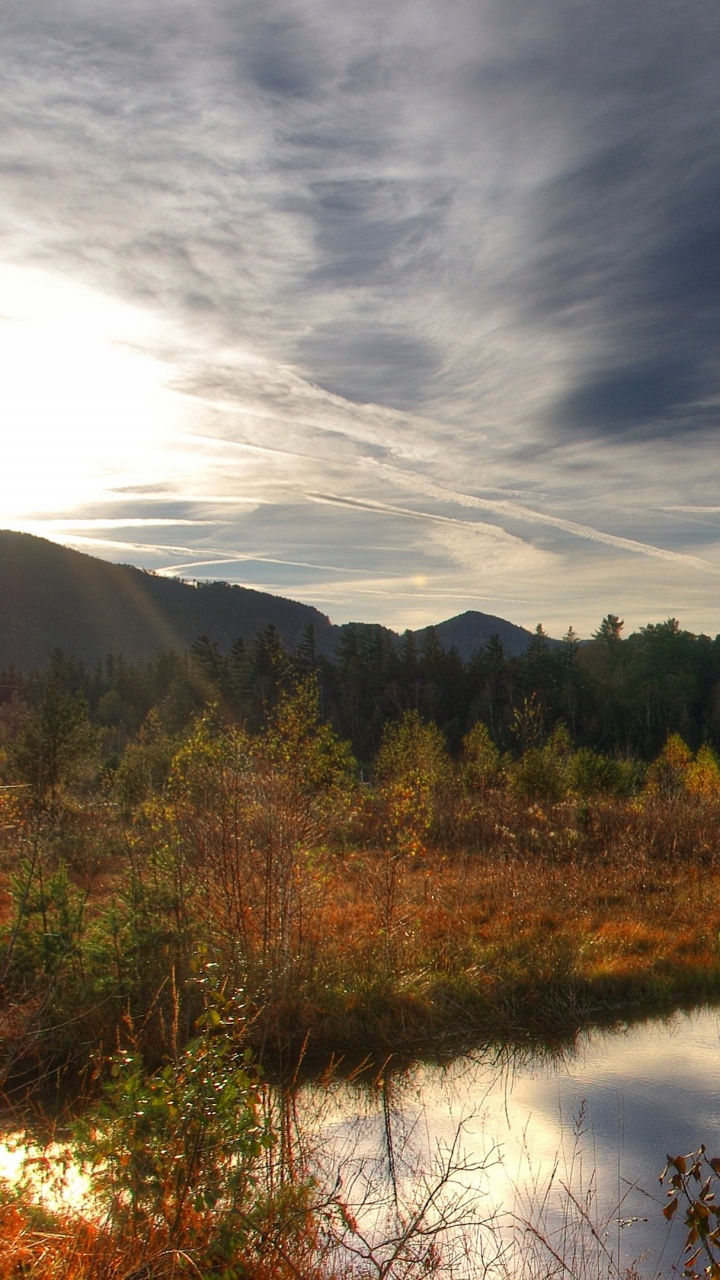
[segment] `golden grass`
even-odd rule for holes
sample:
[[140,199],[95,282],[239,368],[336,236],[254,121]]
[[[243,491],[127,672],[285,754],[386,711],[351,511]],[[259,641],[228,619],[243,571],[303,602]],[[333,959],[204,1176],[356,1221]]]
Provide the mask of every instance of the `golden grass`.
[[[568,801],[552,806],[524,805],[502,792],[489,794],[457,823],[457,840],[408,855],[380,846],[377,831],[351,848],[348,841],[310,851],[296,874],[296,923],[288,937],[286,980],[273,996],[246,986],[251,1037],[264,1051],[309,1041],[318,1051],[421,1052],[444,1038],[505,1037],[524,1029],[557,1032],[575,1020],[623,1009],[662,1007],[686,999],[720,995],[720,801],[710,798]],[[61,1216],[41,1221],[18,1204],[0,1205],[0,1280],[123,1280],[148,1262],[148,1278],[195,1274],[193,1267],[158,1238],[132,1253],[103,1228]],[[85,919],[94,924],[126,884],[133,866],[150,866],[151,838],[139,824],[124,852],[119,830],[112,830],[104,854],[93,859],[83,847],[72,876],[90,895]],[[223,916],[225,901],[206,864],[188,859],[184,909],[193,928],[193,946],[209,947],[220,965],[234,963],[232,920]],[[106,1021],[123,1003],[94,999],[75,1035],[85,1037],[88,1057],[112,1042],[119,1029]],[[13,830],[6,832],[0,904],[6,922],[10,919],[7,889],[21,840],[29,847],[32,833],[15,814]],[[262,953],[262,913],[248,880],[246,931],[249,944]],[[8,1001],[0,1019],[0,1039],[21,1035],[25,1005]],[[255,1280],[282,1274],[281,1263],[247,1260]],[[167,830],[151,834],[158,844],[176,838],[169,817]],[[169,953],[166,994],[176,980]],[[88,978],[93,958],[82,959]],[[38,994],[26,991],[27,1009]]]
[[[674,1000],[720,996],[720,799],[703,797],[567,800],[551,806],[522,803],[502,789],[472,801],[463,799],[454,820],[451,797],[443,814],[443,830],[455,825],[458,842],[408,854],[378,844],[378,828],[358,832],[354,848],[347,838],[304,853],[293,873],[293,903],[283,947],[264,948],[262,878],[250,855],[243,887],[243,943],[250,957],[243,976],[257,1046],[303,1041],[307,1032],[319,1050],[411,1048],[447,1033],[506,1035],[524,1021],[551,1026],[581,1009],[589,1017],[622,1005],[666,1006]],[[147,877],[143,893],[154,893],[153,847],[184,848],[169,811],[160,830],[139,822],[124,846],[118,824],[93,860],[84,849],[74,879],[90,892],[84,919],[90,927],[120,895],[132,869]],[[238,927],[216,873],[221,854],[211,851],[207,862],[185,849],[183,911],[192,933],[188,947],[207,946],[230,975],[238,972]],[[105,1015],[123,1016],[122,1002],[95,1003],[101,1012],[84,1016],[84,1036],[112,1045],[118,1025],[101,1025]],[[148,1021],[156,1028],[156,1051],[161,1057],[169,1006]],[[5,882],[17,860],[12,837],[6,834]],[[176,981],[176,961],[168,951],[166,993]],[[7,1005],[6,1032],[22,1006]],[[282,982],[268,970],[280,957]],[[97,840],[97,815],[91,815],[91,839]],[[135,1008],[136,1027],[146,1011]]]
[[[488,1004],[488,1025],[492,1025],[492,1007],[522,990],[532,999],[545,989],[582,991],[587,1009],[595,1002],[598,1012],[619,1000],[644,1002],[720,991],[720,840],[719,806],[687,806],[605,801],[589,810],[567,803],[549,808],[512,806],[502,797],[495,820],[495,846],[482,853],[431,849],[394,867],[394,897],[390,908],[383,890],[388,854],[367,848],[326,864],[330,878],[320,930],[325,940],[321,966],[326,975],[365,975],[366,984],[377,978],[380,957],[388,967],[387,983],[422,996],[438,981],[460,982]],[[702,837],[692,846],[692,831],[700,828]]]

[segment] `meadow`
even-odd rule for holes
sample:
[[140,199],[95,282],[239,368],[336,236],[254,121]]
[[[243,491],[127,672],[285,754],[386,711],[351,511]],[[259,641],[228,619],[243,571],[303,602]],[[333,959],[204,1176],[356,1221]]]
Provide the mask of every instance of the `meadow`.
[[173,734],[152,714],[110,769],[94,767],[77,717],[53,771],[39,767],[38,745],[47,729],[36,714],[7,751],[1,810],[2,930],[0,1040],[2,1080],[7,1104],[73,1115],[75,1142],[94,1174],[103,1215],[84,1219],[41,1208],[28,1190],[3,1193],[0,1223],[5,1249],[0,1276],[78,1277],[193,1275],[234,1277],[439,1274],[444,1264],[431,1203],[393,1228],[397,1253],[356,1243],[352,1216],[340,1193],[323,1192],[282,1142],[284,1127],[267,1112],[268,1079],[287,1085],[301,1070],[378,1070],[417,1055],[450,1056],[475,1043],[563,1039],[583,1024],[720,996],[720,769],[708,746],[692,752],[676,734],[649,765],[573,746],[562,727],[511,755],[501,753],[479,721],[452,757],[438,728],[410,710],[385,728],[370,783],[360,775],[349,748],[321,718],[317,681],[306,677],[281,693],[263,726],[251,733],[210,706]]

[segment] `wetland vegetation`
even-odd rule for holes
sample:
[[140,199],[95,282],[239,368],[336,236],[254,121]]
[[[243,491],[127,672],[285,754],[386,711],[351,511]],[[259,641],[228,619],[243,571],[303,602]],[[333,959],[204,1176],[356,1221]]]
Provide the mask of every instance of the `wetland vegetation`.
[[400,1213],[380,1252],[360,1239],[342,1190],[322,1191],[301,1161],[288,1160],[287,1135],[266,1109],[268,1075],[287,1080],[299,1066],[367,1060],[377,1074],[389,1057],[457,1053],[475,1043],[567,1035],[584,1022],[720,996],[720,771],[714,751],[715,646],[667,624],[624,642],[611,615],[591,646],[550,646],[541,633],[524,659],[507,660],[492,644],[467,666],[434,646],[383,654],[381,636],[357,633],[335,668],[314,656],[312,638],[291,658],[271,633],[224,656],[206,639],[184,658],[163,654],[140,670],[113,658],[92,673],[57,653],[43,673],[3,676],[0,841],[2,904],[0,1070],[7,1102],[39,1100],[84,1112],[77,1140],[94,1172],[104,1216],[75,1221],[5,1192],[0,1222],[8,1259],[0,1275],[80,1278],[134,1275],[298,1276],[431,1274],[443,1265],[435,1198]]

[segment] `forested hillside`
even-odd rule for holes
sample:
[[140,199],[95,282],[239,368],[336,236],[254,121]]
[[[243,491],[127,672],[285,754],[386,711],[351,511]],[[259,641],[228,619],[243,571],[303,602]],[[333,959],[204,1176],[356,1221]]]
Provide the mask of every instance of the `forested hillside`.
[[293,646],[311,621],[320,647],[332,651],[335,634],[328,618],[313,607],[257,591],[221,582],[188,583],[144,572],[128,565],[115,565],[26,534],[0,530],[0,667],[11,665],[23,670],[44,665],[50,652],[56,647],[88,664],[109,653],[122,654],[128,661],[147,660],[159,649],[183,652],[201,634],[207,633],[225,650],[239,635],[248,640],[269,625],[275,626],[286,644]]
[[653,759],[670,733],[678,732],[694,750],[704,742],[720,746],[720,640],[683,631],[675,619],[650,624],[625,638],[622,621],[611,613],[599,623],[594,639],[582,644],[571,629],[561,642],[549,639],[539,626],[533,635],[503,620],[472,612],[402,637],[380,625],[352,624],[336,627],[315,608],[222,582],[194,585],[102,561],[27,535],[0,531],[0,734],[8,736],[13,722],[36,700],[50,653],[62,653],[63,682],[83,698],[92,718],[119,747],[137,731],[153,707],[174,732],[210,701],[218,703],[229,720],[252,727],[261,724],[283,688],[298,674],[316,673],[320,683],[323,715],[352,746],[363,766],[371,763],[386,725],[412,709],[441,729],[452,752],[476,722],[483,722],[500,749],[513,752],[544,742],[561,723],[574,744],[608,754]]
[[[270,594],[219,581],[190,583],[141,571],[131,566],[112,564],[30,535],[0,530],[0,667],[11,666],[24,671],[44,665],[50,652],[57,648],[91,666],[111,653],[130,661],[149,660],[159,649],[183,653],[199,635],[207,635],[224,655],[240,636],[246,643],[271,624],[291,652],[301,643],[304,628],[312,624],[316,651],[332,658],[346,628],[334,625],[316,608]],[[436,631],[442,648],[455,647],[466,658],[497,633],[509,655],[525,652],[532,634],[513,623],[473,610],[439,624]],[[356,624],[356,629],[373,637],[380,633],[398,644],[396,633],[371,624]],[[425,631],[415,633],[421,644]]]
[[560,728],[574,748],[590,749],[604,756],[648,761],[656,757],[670,734],[679,734],[693,751],[704,745],[720,748],[720,640],[683,631],[674,619],[646,626],[623,640],[621,620],[609,614],[590,641],[582,645],[572,633],[554,644],[538,629],[524,654],[509,656],[497,635],[465,662],[455,648],[444,650],[435,629],[428,629],[419,645],[411,631],[400,638],[381,627],[347,625],[342,630],[333,660],[320,653],[315,628],[308,622],[294,645],[286,646],[272,623],[247,642],[239,635],[225,652],[206,635],[198,636],[187,650],[160,649],[148,659],[130,660],[120,651],[88,665],[56,648],[49,662],[29,673],[8,665],[0,674],[0,742],[12,739],[18,726],[42,699],[48,682],[80,700],[91,722],[100,729],[108,757],[118,754],[152,713],[170,733],[180,732],[203,708],[216,705],[223,719],[255,731],[265,724],[281,693],[309,673],[318,680],[322,716],[352,748],[363,769],[371,766],[386,727],[411,711],[438,727],[453,755],[475,723],[483,724],[499,750],[516,756],[529,748],[542,748]]

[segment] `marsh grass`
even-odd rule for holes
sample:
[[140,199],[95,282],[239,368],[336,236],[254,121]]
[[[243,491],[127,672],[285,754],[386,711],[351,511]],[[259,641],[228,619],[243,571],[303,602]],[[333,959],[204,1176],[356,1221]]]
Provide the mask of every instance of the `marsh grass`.
[[613,1204],[602,1204],[599,1195],[593,1136],[586,1126],[585,1108],[582,1104],[563,1140],[550,1173],[542,1174],[535,1169],[531,1153],[525,1152],[526,1179],[515,1189],[515,1205],[512,1215],[512,1246],[509,1252],[508,1274],[520,1280],[614,1280],[638,1280],[641,1275],[653,1280],[674,1270],[673,1263],[663,1262],[668,1232],[660,1228],[659,1235],[663,1241],[655,1257],[636,1257],[624,1246],[623,1231],[630,1223],[626,1206],[635,1186],[623,1185],[618,1169],[617,1198]]
[[[720,995],[720,797],[686,795],[566,799],[552,805],[521,801],[506,787],[472,800],[477,839],[470,839],[467,796],[448,794],[442,825],[457,801],[468,843],[437,845],[430,830],[423,846],[405,850],[378,839],[377,823],[368,819],[366,795],[341,806],[335,792],[327,802],[289,790],[290,819],[267,828],[254,811],[245,826],[238,808],[236,775],[223,793],[221,770],[206,822],[197,796],[192,807],[144,802],[133,819],[106,804],[103,825],[93,807],[84,832],[77,808],[72,817],[74,857],[82,847],[80,865],[61,856],[62,843],[48,816],[43,827],[15,801],[13,825],[0,834],[0,907],[5,921],[0,1039],[6,1078],[66,1066],[83,1073],[122,1043],[127,1025],[142,1031],[143,1050],[152,1064],[174,1051],[171,1029],[187,1041],[198,1013],[196,966],[211,959],[251,1009],[248,1038],[265,1056],[291,1058],[310,1035],[310,1052],[419,1052],[445,1038],[452,1043],[531,1032],[552,1034],[621,1009],[649,1010]],[[282,885],[268,897],[277,857],[254,857],[268,842],[281,841]],[[342,839],[335,842],[333,822],[341,821]]]
[[404,1027],[410,1042],[425,1022],[432,1034],[473,1023],[484,1034],[532,1025],[536,1029],[619,1007],[662,1007],[673,1001],[720,992],[720,879],[713,849],[718,813],[702,818],[703,839],[689,853],[688,827],[698,822],[697,814],[678,808],[659,814],[636,803],[613,800],[592,806],[523,807],[504,803],[496,822],[496,845],[491,854],[433,848],[395,867],[392,912],[388,913],[382,852],[365,848],[328,863],[324,915],[315,923],[324,938],[313,980],[320,1017],[312,1032],[340,1034],[343,1013],[357,1017],[359,1006],[371,1017],[373,1008],[392,1024],[395,1047]]

